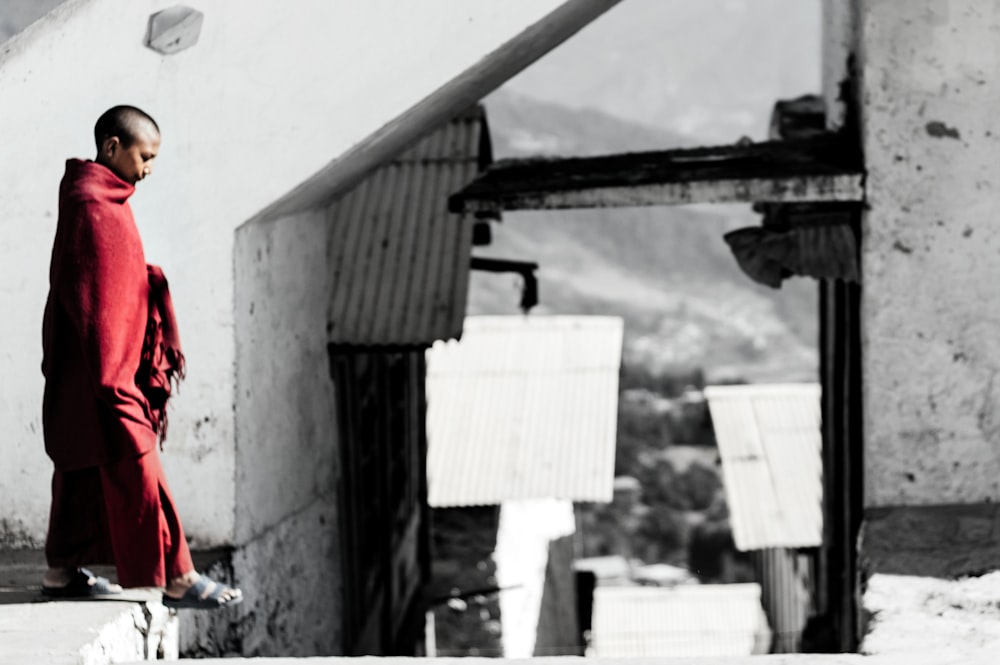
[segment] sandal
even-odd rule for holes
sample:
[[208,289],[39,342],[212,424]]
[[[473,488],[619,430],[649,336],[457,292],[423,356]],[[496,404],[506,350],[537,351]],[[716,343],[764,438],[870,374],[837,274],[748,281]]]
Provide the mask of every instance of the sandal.
[[69,583],[59,587],[49,587],[42,585],[41,595],[52,598],[92,598],[96,597],[120,595],[122,590],[112,589],[112,584],[107,578],[94,575],[88,568],[79,568],[73,575]]
[[[197,581],[179,598],[173,598],[164,594],[162,600],[164,606],[175,609],[186,609],[211,610],[238,604],[243,600],[242,592],[237,589],[232,589],[205,576],[201,575]],[[228,589],[238,595],[228,600],[222,596]]]

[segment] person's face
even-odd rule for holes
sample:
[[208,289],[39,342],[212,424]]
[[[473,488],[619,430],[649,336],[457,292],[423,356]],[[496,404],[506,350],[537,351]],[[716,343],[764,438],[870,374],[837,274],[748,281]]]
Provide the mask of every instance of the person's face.
[[148,125],[140,131],[130,145],[124,146],[119,137],[112,137],[106,140],[102,149],[102,162],[125,181],[134,184],[151,174],[154,161],[158,153],[160,145],[160,136],[158,130]]

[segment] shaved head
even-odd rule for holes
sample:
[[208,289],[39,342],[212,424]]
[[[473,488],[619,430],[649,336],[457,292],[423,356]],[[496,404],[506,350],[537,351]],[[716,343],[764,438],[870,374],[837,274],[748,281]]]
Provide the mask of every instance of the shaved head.
[[152,172],[153,163],[159,151],[161,139],[159,129],[155,121],[146,113],[135,107],[122,105],[114,107],[103,113],[96,123],[94,131],[97,148],[97,155],[94,161],[108,168],[123,180],[134,185]]
[[159,131],[158,126],[151,116],[136,107],[125,105],[120,105],[112,108],[103,113],[97,121],[94,128],[95,141],[99,151],[105,141],[113,137],[117,137],[123,146],[127,148],[144,133],[151,129],[158,135]]

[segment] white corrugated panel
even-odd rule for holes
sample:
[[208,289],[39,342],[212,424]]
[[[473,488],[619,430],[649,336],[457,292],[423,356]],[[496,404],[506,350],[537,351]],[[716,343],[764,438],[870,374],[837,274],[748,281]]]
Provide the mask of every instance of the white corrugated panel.
[[688,585],[670,588],[647,586],[627,587],[599,586],[595,589],[590,649],[587,655],[601,658],[642,657],[744,656],[768,652],[770,633],[760,600],[761,594],[759,584]]
[[816,384],[782,384],[774,385],[714,386],[705,388],[720,454],[734,540],[737,548],[743,551],[772,547],[815,547],[822,543],[822,481],[820,387]]
[[439,507],[498,504],[510,499],[545,498],[606,502],[612,499],[617,418],[618,383],[623,331],[622,319],[615,317],[467,317],[461,341],[437,342],[428,352],[427,386],[428,476],[430,506]]

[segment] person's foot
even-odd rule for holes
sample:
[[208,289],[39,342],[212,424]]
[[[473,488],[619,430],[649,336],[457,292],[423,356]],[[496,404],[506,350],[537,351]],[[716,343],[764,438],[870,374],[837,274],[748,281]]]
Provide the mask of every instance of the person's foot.
[[172,579],[164,591],[164,603],[167,607],[198,609],[213,609],[236,604],[243,600],[242,590],[223,585],[195,571],[191,571],[183,576]]
[[43,587],[48,588],[57,588],[67,586],[72,580],[73,576],[77,569],[73,568],[48,568],[43,577]]
[[85,568],[49,568],[43,576],[42,589],[42,595],[58,597],[91,597],[120,594],[123,590],[120,585],[112,583],[104,577],[97,576]]

